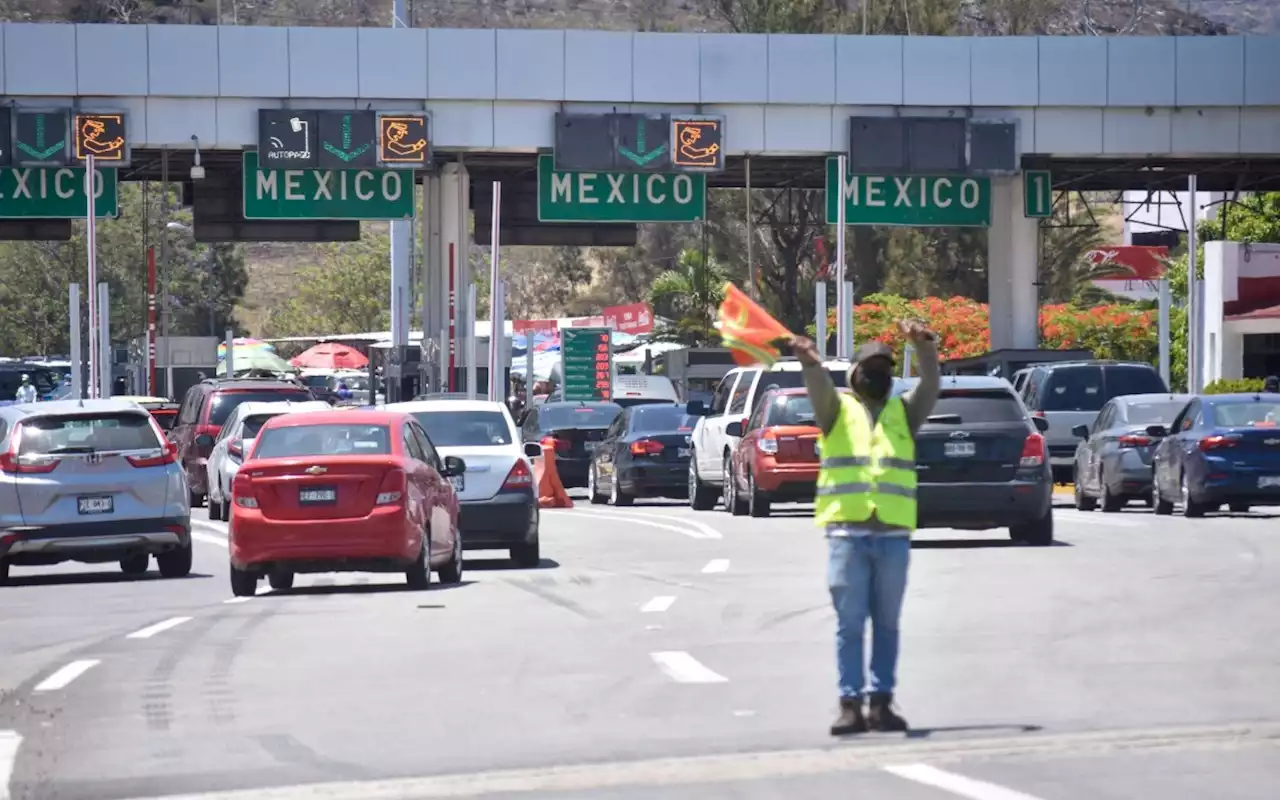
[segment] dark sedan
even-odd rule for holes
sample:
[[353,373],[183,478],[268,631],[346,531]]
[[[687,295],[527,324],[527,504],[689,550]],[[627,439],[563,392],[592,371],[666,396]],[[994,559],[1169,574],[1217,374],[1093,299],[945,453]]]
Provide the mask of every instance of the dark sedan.
[[587,486],[592,452],[597,443],[603,439],[608,428],[622,411],[620,406],[607,402],[550,402],[529,407],[521,419],[520,426],[524,442],[541,442],[554,448],[558,474],[565,489]]
[[1153,426],[1147,430],[1151,436],[1164,436],[1155,452],[1153,494],[1155,514],[1170,514],[1177,503],[1186,517],[1199,517],[1226,505],[1234,512],[1247,512],[1251,505],[1280,505],[1280,394],[1224,394],[1194,398],[1174,420],[1167,432],[1163,426]]
[[1116,397],[1105,404],[1092,425],[1077,425],[1071,430],[1081,440],[1076,449],[1074,498],[1076,509],[1088,511],[1100,504],[1104,512],[1120,511],[1128,501],[1140,498],[1151,504],[1153,454],[1160,440],[1148,433],[1147,428],[1153,425],[1168,426],[1191,399],[1190,395],[1168,394],[1138,394]]
[[686,498],[690,450],[690,436],[697,418],[687,415],[684,404],[651,404],[626,408],[613,422],[595,449],[590,467],[588,488],[591,501],[597,504],[611,502],[615,505],[628,505],[637,497]]

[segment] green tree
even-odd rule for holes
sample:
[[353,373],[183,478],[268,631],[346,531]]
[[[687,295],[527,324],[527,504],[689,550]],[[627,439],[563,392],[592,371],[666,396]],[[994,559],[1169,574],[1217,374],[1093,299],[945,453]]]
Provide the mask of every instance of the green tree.
[[692,346],[706,346],[718,340],[713,326],[719,306],[723,299],[724,272],[716,261],[696,250],[686,250],[680,255],[675,268],[658,275],[648,293],[648,299],[658,315],[674,319],[677,326],[665,338],[686,343]]
[[296,336],[386,330],[390,324],[388,308],[390,289],[389,255],[389,237],[384,235],[365,235],[359,242],[326,246],[318,263],[299,273],[295,295],[280,308],[269,312],[263,332],[269,336]]

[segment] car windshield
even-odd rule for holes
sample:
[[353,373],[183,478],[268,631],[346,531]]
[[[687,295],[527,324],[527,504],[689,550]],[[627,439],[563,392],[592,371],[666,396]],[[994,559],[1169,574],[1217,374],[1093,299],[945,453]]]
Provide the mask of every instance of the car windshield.
[[780,395],[771,400],[766,419],[766,426],[802,426],[815,424],[815,415],[812,402],[806,393],[797,395]]
[[538,419],[541,430],[584,428],[601,428],[608,427],[623,409],[618,405],[613,403],[559,403],[542,405]]
[[1134,403],[1125,404],[1125,413],[1128,423],[1134,425],[1169,424],[1186,405],[1188,401],[1182,400],[1167,400],[1169,401]]
[[[928,421],[935,422],[935,418],[950,416],[959,417],[959,424],[1009,422],[1025,420],[1026,415],[1014,396],[1010,391],[998,389],[959,389],[942,391]],[[936,420],[944,424],[956,424],[954,420]]]
[[654,405],[637,409],[631,413],[631,431],[636,433],[691,432],[698,419],[685,413],[685,405]]
[[1107,399],[1131,394],[1157,394],[1169,391],[1157,371],[1148,366],[1132,365],[1109,365],[1105,371],[1105,379]]
[[53,417],[40,417],[22,421],[19,455],[39,455],[64,453],[145,450],[159,449],[161,445],[147,414],[122,412]]
[[1223,427],[1275,427],[1280,421],[1280,403],[1263,401],[1251,402],[1219,403],[1212,405],[1212,415],[1215,425]]
[[324,375],[311,375],[302,377],[303,383],[309,387],[315,389],[325,389],[328,381],[328,376]]
[[363,375],[345,375],[341,376],[335,376],[330,379],[330,388],[337,390],[341,385],[353,391],[363,391],[368,390],[369,386],[368,377]]
[[291,401],[300,402],[313,400],[310,392],[298,389],[287,390],[283,389],[272,391],[236,391],[215,393],[209,413],[208,425],[222,426],[238,406],[246,402],[270,402]]
[[246,418],[243,425],[241,433],[241,438],[248,439],[256,438],[264,424],[270,419],[279,414],[256,414]]
[[350,424],[311,424],[307,425],[289,425],[263,430],[258,437],[258,444],[253,453],[255,459],[342,455],[390,455],[390,444],[389,428],[384,425]]
[[1103,379],[1101,367],[1092,366],[1054,369],[1051,373],[1042,403],[1042,411],[1099,411],[1106,400],[1102,391]]
[[506,416],[499,411],[485,410],[440,410],[415,412],[414,416],[424,428],[433,445],[440,447],[477,447],[510,445],[513,441]]

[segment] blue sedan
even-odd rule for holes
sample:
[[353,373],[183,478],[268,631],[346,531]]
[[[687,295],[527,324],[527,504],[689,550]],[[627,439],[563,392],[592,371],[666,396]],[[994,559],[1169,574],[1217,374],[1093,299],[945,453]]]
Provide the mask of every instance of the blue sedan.
[[1156,514],[1170,514],[1177,503],[1186,517],[1199,517],[1226,504],[1232,512],[1245,512],[1253,505],[1280,505],[1280,394],[1228,394],[1197,397],[1174,419],[1167,432],[1162,426],[1150,426],[1147,433],[1164,436],[1154,455],[1153,505]]

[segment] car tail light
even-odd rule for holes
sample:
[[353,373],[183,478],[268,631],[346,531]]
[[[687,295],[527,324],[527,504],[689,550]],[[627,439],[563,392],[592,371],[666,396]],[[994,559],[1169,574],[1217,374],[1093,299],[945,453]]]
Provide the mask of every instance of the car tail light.
[[1122,448],[1141,447],[1149,446],[1152,442],[1151,438],[1144,435],[1131,434],[1118,437],[1119,446]]
[[552,436],[547,436],[540,439],[540,444],[552,448],[558,453],[567,453],[570,449],[570,442],[566,440],[557,438]]
[[1038,433],[1030,433],[1025,440],[1019,464],[1021,468],[1031,468],[1043,466],[1046,459],[1046,450],[1044,437]]
[[392,469],[385,474],[375,501],[375,505],[390,505],[402,501],[406,488],[406,475],[401,469]]
[[251,477],[244,472],[239,472],[236,476],[232,486],[233,501],[235,505],[243,508],[254,509],[258,508],[259,504],[253,494]]
[[778,451],[778,442],[772,430],[765,430],[757,441],[756,445],[758,450],[762,453],[769,454],[776,454]]
[[22,424],[15,425],[10,435],[7,449],[0,453],[0,472],[11,474],[46,474],[54,471],[61,461],[55,457],[48,457],[37,460],[20,461],[17,453],[21,436]]
[[165,442],[159,454],[154,456],[126,456],[126,460],[133,466],[139,468],[153,467],[176,463],[177,459],[177,446],[171,442]]
[[508,474],[502,486],[502,491],[526,491],[533,487],[533,475],[527,463],[522,459],[517,459]]
[[1240,439],[1239,435],[1215,435],[1200,439],[1198,446],[1201,451],[1208,451],[1233,447],[1239,443]]
[[630,446],[630,452],[636,456],[654,456],[662,453],[664,449],[664,445],[660,442],[648,439],[643,439],[632,443]]

